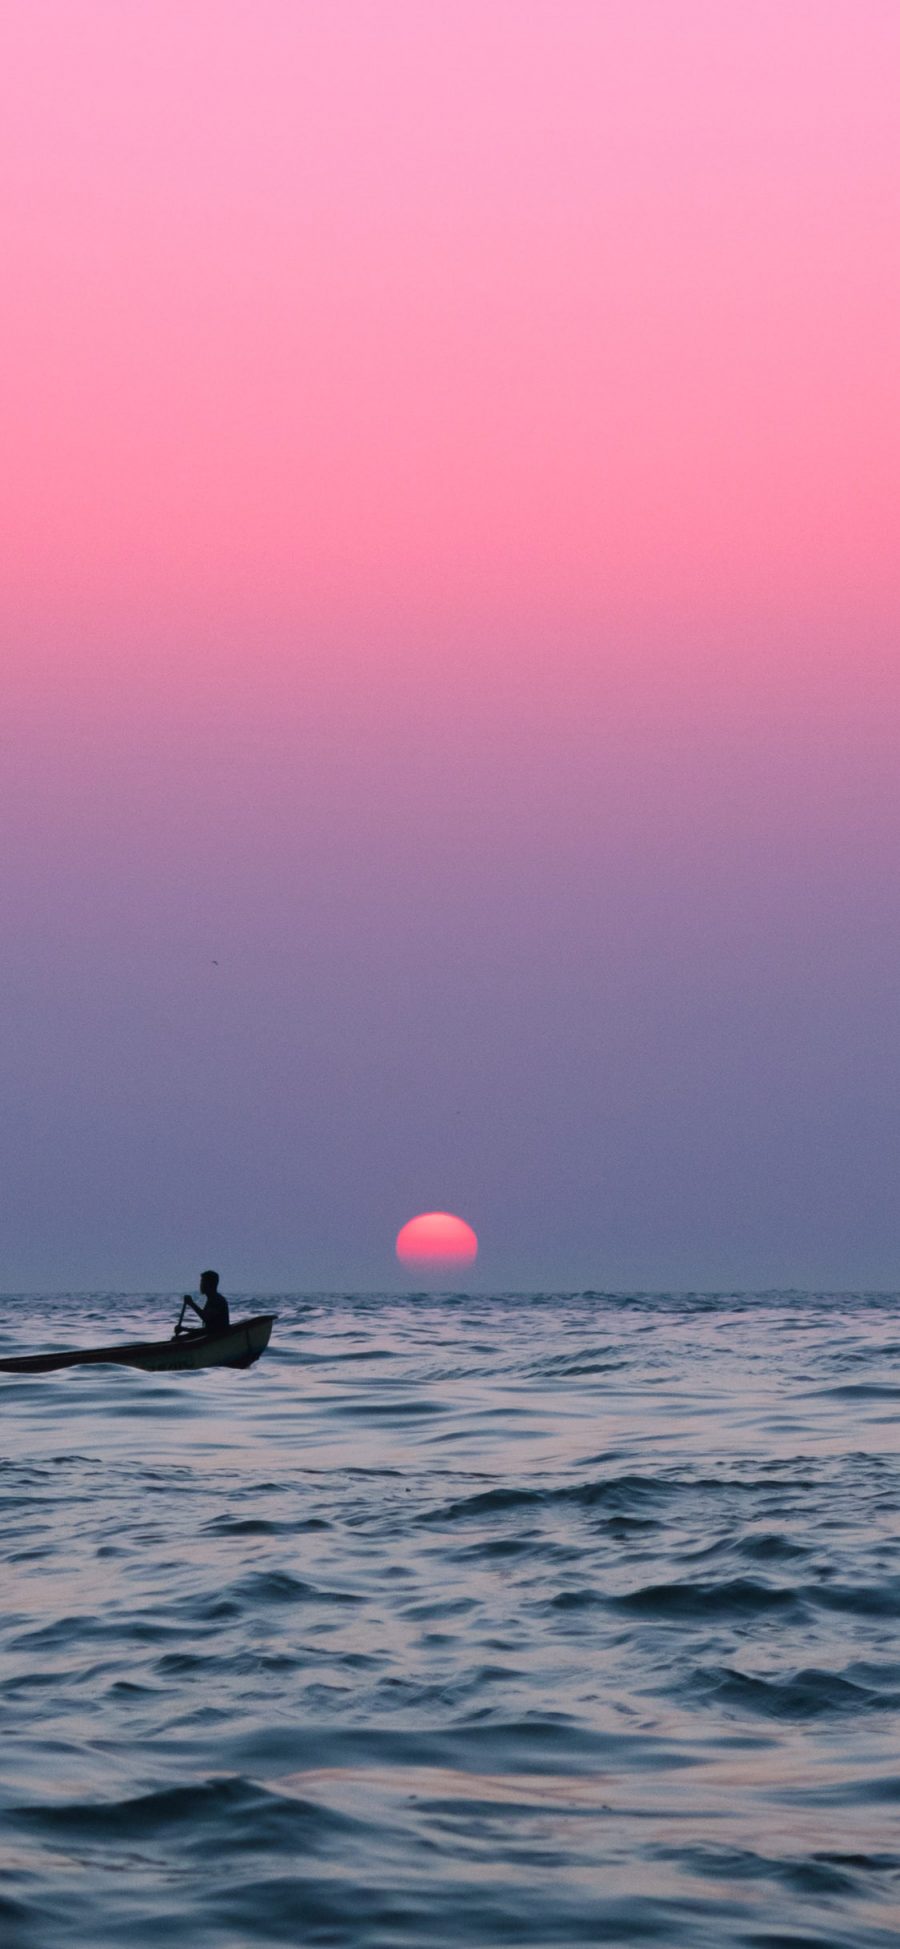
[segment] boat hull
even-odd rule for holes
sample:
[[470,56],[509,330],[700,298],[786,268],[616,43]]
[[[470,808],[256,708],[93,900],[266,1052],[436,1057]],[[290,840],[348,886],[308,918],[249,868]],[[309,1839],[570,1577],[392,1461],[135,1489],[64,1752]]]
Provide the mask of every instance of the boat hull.
[[132,1343],[95,1349],[74,1350],[0,1359],[0,1373],[37,1373],[55,1371],[77,1365],[104,1364],[126,1365],[150,1372],[194,1370],[211,1366],[247,1368],[257,1360],[268,1344],[276,1314],[267,1314],[235,1322],[223,1333],[211,1335],[202,1331],[183,1333],[163,1342]]

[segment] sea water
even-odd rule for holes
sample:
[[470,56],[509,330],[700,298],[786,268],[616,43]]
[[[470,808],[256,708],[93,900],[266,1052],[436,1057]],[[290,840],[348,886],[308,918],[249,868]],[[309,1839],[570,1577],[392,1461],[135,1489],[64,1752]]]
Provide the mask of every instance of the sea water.
[[[168,1949],[458,1946],[664,1943],[714,1949],[896,1949],[900,1926],[900,1301],[883,1296],[635,1296],[594,1294],[501,1297],[252,1297],[239,1311],[279,1310],[270,1350],[254,1369],[154,1376],[114,1366],[0,1380],[0,1661],[0,1937],[4,1949],[163,1945]],[[0,1301],[0,1353],[165,1333],[171,1302],[100,1297]]]

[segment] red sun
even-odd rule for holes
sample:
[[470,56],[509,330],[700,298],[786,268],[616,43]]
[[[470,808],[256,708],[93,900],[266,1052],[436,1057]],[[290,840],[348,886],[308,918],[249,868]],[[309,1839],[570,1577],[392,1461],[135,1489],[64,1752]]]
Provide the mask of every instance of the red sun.
[[478,1241],[475,1231],[461,1218],[445,1212],[429,1212],[414,1217],[401,1228],[396,1241],[396,1256],[407,1270],[425,1273],[450,1272],[474,1264],[478,1250]]

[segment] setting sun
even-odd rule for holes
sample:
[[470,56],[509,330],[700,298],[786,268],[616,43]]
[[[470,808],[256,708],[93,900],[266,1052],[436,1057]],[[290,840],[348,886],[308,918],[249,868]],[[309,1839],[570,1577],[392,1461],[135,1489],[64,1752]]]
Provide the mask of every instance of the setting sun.
[[396,1238],[396,1255],[407,1270],[428,1272],[449,1271],[472,1265],[478,1253],[478,1238],[472,1227],[459,1217],[438,1211],[418,1215],[404,1224]]

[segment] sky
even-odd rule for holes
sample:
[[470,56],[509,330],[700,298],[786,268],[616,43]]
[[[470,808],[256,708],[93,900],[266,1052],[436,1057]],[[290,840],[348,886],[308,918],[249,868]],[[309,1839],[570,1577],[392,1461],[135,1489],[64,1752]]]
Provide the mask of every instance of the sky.
[[482,1288],[900,1286],[900,660],[898,326],[900,322],[900,8],[887,0],[335,0],[6,0],[0,20],[0,336],[0,1289],[180,1290],[213,1263],[228,1290],[380,1289],[400,1283],[393,1238],[417,1210],[456,1211],[479,1232]]

